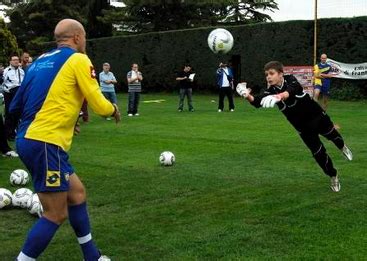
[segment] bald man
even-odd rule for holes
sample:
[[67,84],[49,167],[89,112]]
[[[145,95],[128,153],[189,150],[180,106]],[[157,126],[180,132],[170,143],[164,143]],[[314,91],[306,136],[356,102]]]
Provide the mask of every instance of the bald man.
[[86,201],[86,192],[84,186],[69,162],[67,152],[71,146],[74,130],[84,98],[88,101],[91,108],[98,114],[105,117],[115,117],[116,123],[120,121],[120,115],[117,105],[111,103],[103,97],[95,77],[95,72],[89,58],[85,55],[86,41],[84,28],[79,22],[71,19],[66,19],[59,22],[55,29],[55,37],[58,47],[40,56],[29,68],[20,90],[15,97],[10,109],[12,113],[21,114],[21,122],[18,129],[16,144],[21,159],[31,173],[35,191],[38,195],[42,204],[44,211],[41,217],[34,225],[30,231],[21,251],[17,258],[18,261],[31,261],[36,260],[46,248],[61,224],[68,218],[74,230],[86,261],[105,261],[110,259],[100,254],[92,239]]
[[320,57],[320,63],[316,64],[314,67],[314,97],[313,95],[314,100],[318,102],[319,100],[320,92],[322,95],[322,103],[321,105],[325,111],[326,111],[330,94],[330,80],[333,76],[330,74],[331,70],[331,65],[326,62],[327,60],[327,55],[323,53]]

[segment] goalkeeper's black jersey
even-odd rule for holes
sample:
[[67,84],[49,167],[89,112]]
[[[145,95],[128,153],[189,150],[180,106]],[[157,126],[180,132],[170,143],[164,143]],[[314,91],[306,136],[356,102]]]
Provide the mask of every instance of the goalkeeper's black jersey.
[[289,98],[284,101],[278,102],[277,105],[279,109],[286,117],[291,124],[298,130],[303,130],[313,125],[311,124],[325,113],[325,112],[316,101],[313,100],[308,94],[303,92],[303,88],[297,80],[293,75],[284,75],[284,83],[280,86],[272,85],[267,88],[262,95],[256,96],[251,104],[257,108],[261,107],[260,102],[265,96],[277,94],[287,91],[289,94]]

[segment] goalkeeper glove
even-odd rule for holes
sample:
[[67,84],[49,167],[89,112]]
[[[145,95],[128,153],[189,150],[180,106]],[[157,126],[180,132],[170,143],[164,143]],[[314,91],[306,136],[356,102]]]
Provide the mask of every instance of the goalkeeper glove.
[[279,95],[268,95],[261,100],[260,105],[264,108],[272,108],[274,107],[276,103],[280,102],[282,99],[283,98]]
[[241,96],[245,97],[246,99],[249,96],[251,89],[247,88],[247,83],[245,82],[241,83],[239,83],[236,88],[237,93]]

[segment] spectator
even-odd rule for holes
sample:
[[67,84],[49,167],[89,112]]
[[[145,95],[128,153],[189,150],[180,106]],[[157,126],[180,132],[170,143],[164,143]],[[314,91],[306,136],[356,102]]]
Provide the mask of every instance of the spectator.
[[140,97],[141,89],[141,82],[143,79],[142,73],[138,70],[139,68],[138,64],[134,63],[133,63],[131,67],[132,70],[127,73],[128,91],[129,95],[128,96],[128,116],[139,116],[138,109]]
[[3,64],[0,63],[0,105],[4,103],[3,87],[2,85],[3,83],[3,77],[4,69]]
[[320,57],[320,63],[316,64],[314,67],[314,100],[319,102],[319,98],[320,92],[322,95],[322,101],[321,105],[325,111],[326,111],[330,94],[330,85],[331,81],[330,78],[334,77],[330,74],[331,70],[331,65],[326,62],[327,58],[327,54],[322,54]]
[[2,115],[0,113],[0,152],[4,155],[2,156],[14,157],[18,157],[18,154],[14,151],[11,148],[8,144],[5,131]]
[[178,111],[182,112],[183,109],[185,96],[187,96],[188,107],[190,112],[193,112],[194,110],[192,103],[192,86],[193,78],[189,78],[192,73],[191,69],[192,69],[190,65],[189,66],[188,64],[184,66],[184,69],[177,74],[176,81],[178,81],[180,90],[179,92],[180,96]]
[[222,112],[224,108],[224,100],[225,96],[227,96],[229,104],[229,109],[232,113],[233,112],[235,107],[234,104],[232,91],[233,89],[233,74],[232,69],[228,67],[226,63],[220,63],[216,73],[217,83],[217,84],[219,88],[219,99],[218,112]]
[[27,64],[27,67],[31,65],[33,62],[33,58],[31,57],[30,56]]
[[29,53],[28,52],[24,52],[21,57],[21,67],[24,71],[25,73],[27,72],[30,61],[31,58]]
[[0,85],[4,84],[3,83],[3,78],[4,68],[3,64],[0,63]]
[[17,126],[18,122],[17,116],[9,113],[9,108],[12,101],[23,80],[24,76],[24,72],[22,68],[20,68],[20,63],[19,58],[16,54],[10,57],[10,65],[4,70],[3,77],[3,89],[4,93],[5,113],[5,126],[7,138],[9,140],[15,140],[15,130]]
[[[117,82],[115,77],[113,73],[111,72],[110,71],[110,64],[108,63],[104,63],[103,66],[103,71],[99,74],[99,78],[101,90],[106,99],[110,101],[113,104],[117,104],[117,99],[114,86]],[[111,120],[111,118],[107,116],[106,120]]]

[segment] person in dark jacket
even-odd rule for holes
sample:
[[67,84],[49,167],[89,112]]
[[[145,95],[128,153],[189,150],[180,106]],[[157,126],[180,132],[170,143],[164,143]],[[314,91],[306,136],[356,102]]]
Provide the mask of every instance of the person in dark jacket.
[[[187,64],[186,64],[183,69],[182,71],[178,72],[176,79],[177,82],[178,80],[180,90],[179,92],[180,96],[179,103],[178,111],[181,112],[183,111],[184,102],[185,96],[187,96],[188,108],[190,112],[193,112],[194,110],[192,102],[192,90],[193,76],[196,75],[192,73],[192,69],[191,65]],[[191,77],[189,76],[192,75]]]
[[227,96],[229,105],[229,111],[233,112],[235,107],[234,104],[232,90],[233,92],[233,73],[232,68],[228,67],[226,63],[220,63],[218,68],[216,72],[216,76],[217,84],[219,88],[219,95],[218,112],[222,112],[224,109],[224,100],[225,96]]

